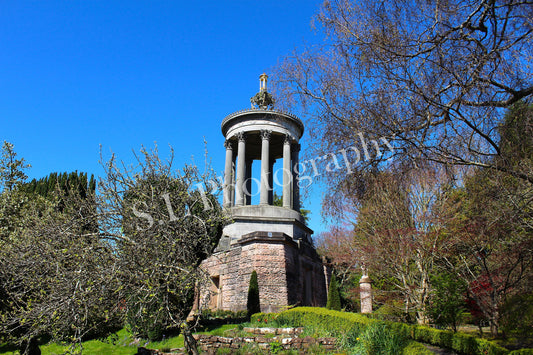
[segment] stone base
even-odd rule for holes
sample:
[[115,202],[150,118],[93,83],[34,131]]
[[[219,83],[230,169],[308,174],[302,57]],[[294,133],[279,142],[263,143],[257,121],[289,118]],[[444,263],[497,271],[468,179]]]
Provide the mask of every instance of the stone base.
[[283,233],[295,240],[302,240],[311,244],[311,236],[313,231],[306,226],[303,218],[300,213],[289,208],[267,205],[254,205],[250,206],[233,207],[228,210],[230,216],[234,222],[224,227],[223,236],[216,251],[228,250],[230,244],[236,244],[245,235],[251,232],[258,231],[278,232]]
[[255,270],[258,275],[259,293],[262,312],[275,312],[292,305],[325,306],[327,299],[327,290],[324,266],[312,245],[304,240],[295,240],[290,236],[281,232],[258,231],[244,235],[218,251],[202,263],[202,267],[211,276],[212,284],[210,290],[201,290],[201,296],[204,300],[210,292],[209,308],[235,311],[246,310],[247,296],[251,273]]

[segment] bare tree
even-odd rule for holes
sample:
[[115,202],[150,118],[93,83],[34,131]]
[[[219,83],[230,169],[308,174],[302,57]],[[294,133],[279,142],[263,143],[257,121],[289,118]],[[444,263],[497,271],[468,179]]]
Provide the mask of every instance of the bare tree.
[[443,228],[438,219],[438,207],[445,198],[446,185],[439,169],[419,169],[402,174],[381,173],[376,176],[363,197],[353,235],[354,258],[365,265],[376,275],[386,275],[392,282],[395,288],[403,295],[405,314],[415,311],[418,323],[428,323],[426,307],[428,303],[431,288],[430,277],[434,267],[447,243],[443,235]]
[[[278,103],[284,99],[286,105],[297,105],[308,120],[314,145],[320,155],[355,145],[364,146],[360,139],[360,132],[369,140],[387,139],[394,147],[393,153],[375,155],[366,160],[366,166],[377,166],[392,156],[404,161],[430,160],[445,164],[476,166],[497,169],[533,183],[531,172],[499,163],[493,158],[501,154],[498,130],[505,108],[522,99],[530,100],[533,89],[532,54],[533,2],[525,0],[509,1],[490,0],[462,1],[385,0],[381,1],[326,0],[316,19],[322,27],[325,39],[323,44],[309,47],[288,57],[277,69]],[[338,186],[343,177],[329,174],[330,182]],[[358,158],[352,153],[352,162]]]
[[118,306],[120,285],[116,276],[117,262],[112,244],[100,238],[97,231],[85,228],[95,216],[94,194],[83,198],[75,192],[66,196],[55,192],[48,198],[24,192],[17,189],[0,195],[0,216],[10,227],[0,240],[0,287],[2,295],[0,303],[0,333],[20,346],[21,353],[34,354],[36,341],[41,335],[50,335],[52,339],[70,342],[76,344],[86,337],[104,334],[119,329],[122,323]]
[[[157,150],[149,151],[142,149],[135,165],[128,167],[113,157],[103,164],[106,173],[99,181],[98,192],[82,198],[76,191],[58,196],[53,194],[47,198],[16,189],[0,194],[0,220],[9,222],[10,228],[1,231],[0,247],[0,334],[20,344],[22,352],[31,353],[37,338],[44,335],[73,344],[72,351],[81,351],[81,341],[89,336],[106,335],[122,325],[126,317],[136,334],[145,337],[154,337],[169,328],[183,327],[185,333],[191,333],[185,321],[192,307],[196,285],[205,277],[199,270],[199,265],[215,248],[227,220],[214,194],[217,180],[212,169],[201,173],[196,166],[186,166],[179,171],[172,166],[172,155],[168,161],[160,160]],[[196,352],[195,347],[188,344],[191,352]]]
[[154,338],[160,337],[165,329],[187,325],[185,321],[193,305],[195,289],[204,276],[199,267],[200,263],[212,253],[222,234],[222,228],[227,220],[216,198],[209,189],[216,185],[216,177],[211,169],[202,174],[195,166],[186,166],[179,171],[172,168],[172,157],[167,161],[160,160],[156,151],[149,152],[143,149],[138,160],[139,165],[131,168],[120,167],[113,158],[106,165],[107,177],[100,182],[100,193],[98,200],[100,229],[105,233],[104,237],[116,242],[120,268],[118,274],[125,290],[129,322],[135,332],[143,337]]

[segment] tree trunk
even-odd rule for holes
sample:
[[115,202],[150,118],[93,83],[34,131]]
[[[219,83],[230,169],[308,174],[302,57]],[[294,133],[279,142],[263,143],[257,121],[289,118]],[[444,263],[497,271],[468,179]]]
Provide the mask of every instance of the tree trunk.
[[495,339],[498,335],[499,322],[498,320],[499,316],[499,312],[498,311],[494,311],[490,319],[490,328],[491,336]]
[[188,355],[199,355],[198,349],[197,348],[197,344],[188,325],[186,323],[183,332],[185,349]]
[[24,341],[21,346],[20,353],[26,355],[41,355],[41,351],[39,347],[38,342],[36,337],[31,337],[33,338],[30,338],[29,342]]

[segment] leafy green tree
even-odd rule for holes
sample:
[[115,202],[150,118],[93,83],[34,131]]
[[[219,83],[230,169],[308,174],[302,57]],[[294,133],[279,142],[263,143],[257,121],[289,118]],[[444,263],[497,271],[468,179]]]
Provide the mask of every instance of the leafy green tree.
[[[21,184],[19,188],[23,191],[32,194],[36,194],[51,200],[57,199],[57,206],[60,212],[80,214],[84,217],[85,223],[84,230],[89,231],[96,232],[97,228],[96,213],[95,214],[96,204],[96,182],[93,174],[89,180],[87,173],[74,171],[75,172],[51,173],[45,177],[38,179],[34,179],[27,183]],[[88,201],[91,203],[83,204],[72,204],[73,201],[72,196],[76,196],[79,201]]]
[[[126,311],[146,324],[151,322],[161,329],[181,326],[192,308],[194,290],[205,278],[198,265],[213,251],[222,233],[222,229],[227,220],[214,195],[198,190],[199,184],[210,187],[215,180],[212,169],[201,174],[195,166],[186,166],[181,170],[173,170],[172,159],[163,163],[159,158],[156,150],[149,152],[143,149],[137,165],[128,170],[113,157],[104,164],[105,176],[100,180],[98,196],[93,194],[95,183],[87,180],[85,174],[51,174],[41,183],[36,182],[34,192],[26,192],[22,187],[4,191],[0,196],[1,237],[0,242],[0,281],[2,297],[0,301],[0,332],[22,347],[21,353],[28,353],[38,337],[45,336],[54,341],[65,341],[72,344],[71,352],[78,350],[82,340],[94,336],[105,336],[123,324]],[[153,338],[161,333],[158,329],[147,329],[141,325],[138,333]],[[190,330],[185,324],[185,338],[191,342]],[[188,350],[194,352],[195,348],[187,341]]]
[[340,311],[341,309],[341,301],[336,277],[334,273],[333,272],[331,278],[330,283],[328,289],[328,298],[326,306],[327,309],[330,309]]
[[501,327],[506,337],[514,337],[525,343],[530,342],[532,337],[531,330],[533,326],[533,293],[529,292],[528,293],[518,294],[508,298],[502,307],[502,316]]
[[[449,248],[447,262],[451,270],[457,270],[457,276],[462,278],[468,284],[468,294],[475,307],[489,322],[492,336],[497,336],[501,320],[509,316],[504,312],[513,311],[512,307],[502,308],[510,297],[520,294],[532,293],[533,275],[531,271],[533,264],[533,184],[527,180],[499,171],[475,170],[464,179],[465,187],[454,190],[446,206],[445,224],[449,234],[448,244]],[[500,144],[502,155],[495,160],[494,164],[510,166],[523,172],[533,171],[533,140],[529,134],[533,128],[533,106],[519,103],[508,112],[500,127],[501,137]]]
[[[116,242],[118,270],[117,275],[121,283],[130,322],[137,334],[154,338],[162,334],[159,330],[184,327],[185,340],[191,340],[190,329],[185,321],[193,306],[195,289],[206,279],[200,268],[201,262],[211,255],[221,236],[223,227],[228,220],[216,198],[206,187],[211,187],[216,180],[214,172],[209,169],[203,174],[196,167],[187,165],[178,171],[172,165],[172,158],[162,161],[159,157],[156,149],[149,151],[143,148],[138,159],[138,166],[125,171],[113,156],[105,165],[107,175],[99,183],[99,193],[97,197],[98,221],[103,238]],[[188,344],[189,351],[194,351],[194,345]]]
[[250,278],[247,300],[247,307],[248,317],[250,318],[253,314],[261,312],[260,305],[260,300],[257,273],[254,269]]
[[24,170],[31,167],[29,164],[26,164],[24,158],[20,159],[17,159],[17,154],[14,150],[14,147],[12,143],[4,141],[2,147],[0,162],[0,187],[12,191],[16,187],[27,179],[27,176],[24,172]]
[[431,276],[432,293],[431,294],[428,309],[429,315],[435,324],[445,327],[451,327],[455,333],[461,320],[461,315],[466,309],[465,299],[467,290],[467,283],[462,279],[457,277],[455,273],[451,273],[444,270]]

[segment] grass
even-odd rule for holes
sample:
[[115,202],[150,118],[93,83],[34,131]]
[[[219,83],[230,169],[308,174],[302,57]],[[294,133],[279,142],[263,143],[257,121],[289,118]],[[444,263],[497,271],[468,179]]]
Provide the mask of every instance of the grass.
[[196,333],[201,334],[206,334],[218,336],[226,336],[227,332],[228,331],[236,328],[239,326],[236,324],[226,324],[216,327],[208,327]]
[[[83,350],[83,354],[106,354],[129,355],[135,354],[140,346],[151,349],[169,349],[180,348],[184,346],[184,341],[182,335],[170,337],[159,341],[150,342],[142,339],[140,343],[135,343],[134,337],[124,328],[103,341],[99,340],[90,340],[82,343]],[[54,343],[40,345],[41,355],[59,355],[65,353],[69,347],[65,345]],[[208,334],[220,336],[224,336],[225,332],[238,327],[236,324],[226,324],[216,327],[208,327],[199,332],[201,334]],[[8,345],[0,345],[0,355],[19,355],[18,350]]]
[[[134,338],[126,329],[122,329],[109,338],[105,341],[97,340],[90,340],[82,343],[83,349],[83,354],[105,354],[132,355],[136,353],[139,346],[143,346],[152,349],[164,349],[179,348],[184,346],[182,335],[168,338],[160,341],[150,342],[141,340],[139,344],[134,344]],[[65,353],[69,347],[65,345],[54,343],[43,345],[40,346],[42,355],[59,355]],[[11,347],[3,346],[0,349],[0,354],[11,355],[19,354],[20,353]]]

